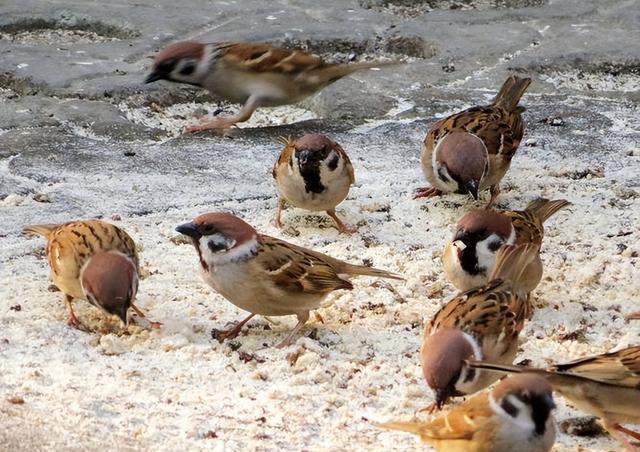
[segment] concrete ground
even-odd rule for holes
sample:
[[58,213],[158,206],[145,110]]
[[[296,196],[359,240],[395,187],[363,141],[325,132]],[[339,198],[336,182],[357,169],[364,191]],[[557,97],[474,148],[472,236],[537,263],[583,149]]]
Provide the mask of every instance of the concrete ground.
[[[537,195],[567,197],[575,207],[553,219],[545,249],[547,276],[538,291],[545,309],[529,328],[522,356],[540,364],[640,342],[640,325],[624,324],[622,314],[639,309],[640,195],[640,9],[635,0],[412,0],[167,1],[109,2],[21,0],[0,6],[0,450],[145,450],[181,450],[201,448],[275,450],[408,449],[418,444],[410,436],[378,431],[361,419],[411,418],[415,410],[430,402],[416,359],[421,324],[452,291],[440,274],[439,252],[454,223],[474,203],[458,195],[428,201],[411,199],[412,190],[424,183],[419,167],[419,145],[431,122],[460,109],[488,102],[509,72],[531,76],[535,80],[524,99],[526,131],[499,200],[499,207],[520,208]],[[210,329],[240,317],[240,313],[198,280],[193,249],[172,243],[174,226],[202,212],[221,209],[235,211],[263,232],[354,261],[370,256],[378,266],[407,274],[407,283],[397,296],[362,285],[362,295],[343,295],[321,313],[328,324],[313,323],[314,333],[296,343],[308,359],[287,364],[289,352],[259,348],[280,339],[286,328],[260,320],[240,342],[247,353],[257,350],[267,363],[244,363],[230,347],[211,340]],[[166,83],[142,84],[154,53],[168,43],[186,39],[205,41],[259,41],[304,48],[336,61],[383,58],[403,59],[406,64],[386,70],[361,72],[338,82],[294,108],[265,109],[251,122],[223,136],[215,132],[181,135],[181,127],[220,107],[200,89]],[[42,240],[21,236],[23,225],[93,217],[119,222],[142,245],[141,258],[148,275],[141,285],[140,304],[168,327],[162,332],[134,332],[129,335],[86,335],[67,328],[60,294],[49,292]],[[339,236],[324,217],[292,209],[285,211],[286,228],[279,232],[270,223],[276,202],[270,171],[279,151],[278,136],[298,136],[309,131],[327,133],[349,151],[356,168],[356,184],[339,212],[359,230],[351,239]],[[606,436],[580,437],[560,433],[557,450],[617,450]],[[101,316],[79,302],[79,312],[99,323]],[[559,421],[581,415],[562,405]],[[347,302],[354,302],[360,313],[353,314]],[[220,105],[227,113],[237,107]]]

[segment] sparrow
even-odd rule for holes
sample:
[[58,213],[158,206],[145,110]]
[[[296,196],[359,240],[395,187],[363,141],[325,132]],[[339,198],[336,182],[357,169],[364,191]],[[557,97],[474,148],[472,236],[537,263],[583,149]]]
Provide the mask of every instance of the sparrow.
[[344,224],[336,214],[335,207],[346,198],[350,187],[355,181],[354,170],[349,157],[341,146],[324,135],[318,134],[307,134],[296,140],[281,138],[282,142],[285,146],[273,168],[272,174],[275,180],[279,194],[278,206],[276,212],[275,223],[277,227],[282,227],[281,218],[281,212],[287,203],[305,209],[313,211],[325,211],[334,221],[338,230],[342,233],[351,233],[356,232]]
[[621,433],[624,433],[640,441],[640,433],[627,429],[619,424],[626,423],[640,424],[640,346],[632,346],[621,350],[578,359],[564,364],[558,364],[546,369],[502,365],[489,362],[468,362],[469,367],[486,370],[522,374],[534,374],[547,380],[554,390],[570,401],[578,409],[600,418],[606,430],[628,450],[637,451]]
[[491,197],[487,207],[491,206],[499,193],[499,183],[507,171],[522,138],[524,129],[521,113],[525,111],[524,107],[518,106],[519,101],[531,82],[531,78],[522,78],[512,75],[507,79],[490,105],[473,107],[440,120],[430,128],[422,144],[421,157],[421,165],[424,175],[431,186],[417,189],[414,198],[436,196],[447,192],[468,193],[477,200],[480,191],[490,188]]
[[375,424],[380,427],[408,432],[418,435],[422,441],[443,452],[545,452],[551,450],[555,440],[556,432],[552,411],[555,407],[552,395],[552,388],[544,379],[534,375],[524,374],[503,379],[492,390],[477,394],[434,419],[427,422],[391,422]]
[[[89,330],[75,315],[72,304],[73,299],[85,300],[108,314],[115,315],[127,326],[129,322],[128,309],[132,308],[140,317],[145,318],[144,314],[134,303],[138,286],[139,260],[133,239],[122,229],[114,225],[98,220],[68,222],[63,224],[47,224],[29,225],[24,228],[24,233],[41,235],[47,239],[46,254],[51,271],[50,275],[53,282],[63,293],[69,315],[68,322],[70,326],[85,331]],[[159,327],[159,323],[150,321],[151,327]]]
[[420,353],[423,375],[428,385],[435,392],[435,403],[424,409],[431,412],[442,407],[452,397],[475,393],[496,381],[501,376],[490,372],[478,372],[465,366],[467,359],[486,360],[503,363],[512,363],[518,351],[518,337],[529,312],[526,293],[522,287],[522,273],[537,255],[538,249],[536,244],[515,245],[503,246],[498,252],[494,269],[487,284],[458,294],[436,313],[424,330]]
[[[497,250],[503,245],[534,243],[540,246],[544,235],[544,221],[571,203],[562,199],[552,201],[540,198],[529,203],[524,211],[501,211],[486,209],[473,210],[463,216],[458,222],[454,236],[445,246],[442,259],[445,274],[458,290],[467,290],[487,283],[495,262]],[[542,278],[543,268],[541,259],[538,254],[523,274],[526,291],[531,292],[536,288]]]
[[281,49],[264,43],[238,42],[206,43],[185,41],[172,44],[160,51],[155,57],[151,73],[146,77],[145,84],[163,80],[194,85],[207,89],[215,98],[244,105],[237,114],[223,118],[217,118],[203,124],[186,128],[187,133],[217,128],[227,128],[237,123],[248,120],[257,108],[294,104],[312,95],[341,78],[359,70],[381,67],[400,63],[396,62],[364,62],[348,64],[332,64],[324,62],[320,57],[300,50]]
[[200,215],[191,222],[180,225],[175,229],[180,233],[189,237],[197,251],[202,277],[207,284],[237,307],[251,314],[230,330],[217,333],[216,337],[220,342],[238,335],[243,325],[256,315],[273,316],[296,315],[298,322],[292,331],[277,347],[287,346],[309,318],[309,312],[319,307],[323,299],[335,290],[354,288],[348,276],[365,275],[395,279],[403,279],[398,275],[386,271],[364,266],[350,264],[323,254],[259,233],[249,224],[230,213],[218,212]]

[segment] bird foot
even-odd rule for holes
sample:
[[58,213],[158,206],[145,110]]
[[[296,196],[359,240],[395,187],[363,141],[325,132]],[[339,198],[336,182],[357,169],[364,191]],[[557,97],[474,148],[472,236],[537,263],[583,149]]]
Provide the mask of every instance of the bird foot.
[[422,198],[427,198],[431,197],[440,196],[443,192],[433,187],[420,187],[414,191],[413,199]]
[[212,337],[218,341],[218,342],[222,343],[226,340],[232,339],[236,338],[239,334],[241,328],[236,326],[228,330],[221,330],[213,328],[211,332]]
[[437,409],[437,405],[436,403],[432,403],[432,404],[426,406],[418,410],[417,412],[426,412],[429,414],[433,414]]
[[68,325],[80,331],[86,332],[88,333],[92,331],[75,316],[73,314],[69,316],[68,321]]

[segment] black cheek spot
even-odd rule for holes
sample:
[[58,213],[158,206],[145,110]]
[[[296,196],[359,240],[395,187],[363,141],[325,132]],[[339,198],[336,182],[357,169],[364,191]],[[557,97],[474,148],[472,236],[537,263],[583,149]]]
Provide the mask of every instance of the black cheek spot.
[[215,253],[227,249],[226,244],[227,243],[222,242],[218,242],[210,240],[208,243],[208,246],[211,251]]
[[491,251],[495,252],[500,249],[503,244],[503,242],[501,241],[493,241],[488,244],[488,249]]
[[511,416],[515,418],[518,414],[519,413],[519,409],[505,398],[506,399],[503,399],[501,403],[501,407]]

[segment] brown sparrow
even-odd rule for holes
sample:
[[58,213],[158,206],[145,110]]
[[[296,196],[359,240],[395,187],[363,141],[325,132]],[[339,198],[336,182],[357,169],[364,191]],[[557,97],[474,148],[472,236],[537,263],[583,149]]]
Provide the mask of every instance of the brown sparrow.
[[339,79],[356,71],[399,63],[395,62],[364,62],[349,64],[328,64],[317,56],[298,50],[280,49],[264,43],[234,42],[208,43],[185,41],[169,45],[157,54],[154,60],[152,72],[147,76],[145,83],[165,80],[193,85],[205,88],[216,98],[244,105],[236,115],[224,118],[217,118],[203,124],[186,128],[187,133],[215,128],[228,128],[236,123],[248,120],[257,108],[294,104],[312,95]]
[[465,361],[471,359],[507,363],[512,363],[518,348],[518,337],[528,313],[527,294],[522,287],[521,276],[524,270],[537,255],[538,249],[535,243],[515,246],[503,246],[498,252],[494,269],[488,284],[458,294],[436,313],[424,330],[420,354],[424,378],[435,394],[435,403],[426,410],[441,409],[450,397],[471,394],[489,386],[501,376],[488,372],[477,372],[465,366]]
[[[88,220],[57,224],[30,225],[23,228],[25,232],[44,236],[48,240],[46,252],[51,271],[51,279],[64,295],[69,314],[69,325],[82,330],[88,330],[75,315],[72,305],[72,299],[83,299],[109,314],[118,316],[126,326],[129,322],[128,311],[130,306],[141,318],[146,316],[133,304],[138,286],[139,262],[134,241],[125,231],[114,225],[98,220]],[[157,327],[160,323],[150,322],[153,327]]]
[[555,407],[551,387],[544,379],[534,375],[523,375],[503,379],[492,390],[477,394],[444,413],[439,417],[427,422],[392,422],[376,424],[380,427],[408,432],[418,435],[422,441],[434,447],[437,451],[448,452],[458,451],[463,452],[548,452],[555,442],[556,431],[552,411]]
[[266,235],[258,234],[252,226],[232,214],[219,212],[200,215],[191,222],[179,226],[175,229],[180,233],[190,237],[198,254],[202,276],[205,282],[237,307],[252,313],[233,328],[217,335],[219,340],[236,337],[244,324],[257,314],[268,316],[297,315],[298,323],[290,333],[277,347],[283,347],[291,343],[292,339],[308,320],[310,311],[318,308],[323,299],[332,291],[342,289],[352,290],[353,286],[347,277],[353,275],[365,275],[396,279],[403,278],[390,272],[364,266],[350,264],[328,256]]
[[558,364],[546,369],[502,365],[488,362],[467,362],[470,367],[492,371],[515,373],[531,373],[544,377],[555,390],[568,400],[578,409],[600,417],[606,430],[629,450],[637,451],[620,432],[625,433],[640,441],[640,433],[622,427],[620,423],[629,423],[640,424],[640,346],[633,346],[617,351],[579,359],[563,364]]
[[512,75],[507,79],[490,105],[473,107],[440,120],[430,128],[422,144],[421,157],[421,166],[427,180],[432,186],[418,189],[415,194],[415,198],[436,196],[445,192],[470,193],[477,201],[479,192],[489,188],[492,196],[487,206],[492,205],[499,192],[499,184],[506,172],[523,136],[524,127],[521,114],[525,109],[517,104],[532,80],[528,78],[522,78]]
[[335,207],[346,198],[350,187],[355,181],[353,166],[348,156],[341,146],[323,135],[317,134],[308,134],[294,141],[283,137],[282,141],[285,146],[273,168],[272,174],[276,182],[279,194],[279,198],[275,221],[276,227],[282,227],[281,220],[281,212],[286,203],[305,209],[313,211],[325,211],[335,222],[338,230],[343,233],[351,233],[356,231],[346,226],[337,216],[335,212]]
[[[555,200],[540,199],[532,201],[523,211],[500,211],[485,209],[473,210],[463,216],[457,223],[457,229],[452,240],[446,244],[442,257],[445,274],[457,289],[466,290],[486,284],[495,262],[497,250],[503,245],[534,243],[540,246],[544,235],[543,223],[558,211],[571,204],[565,200]],[[533,291],[541,280],[543,271],[542,262],[539,255],[530,264],[523,276],[527,293]]]

